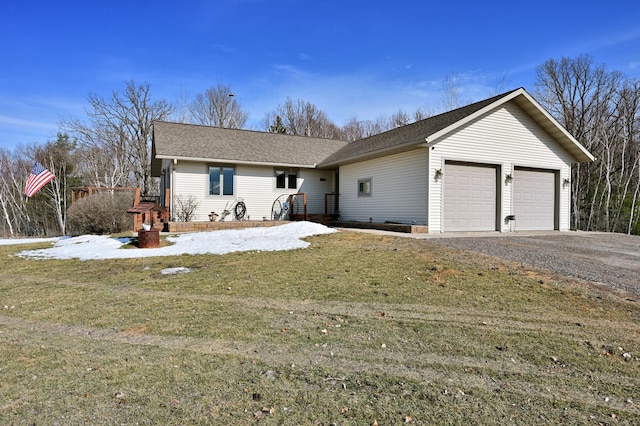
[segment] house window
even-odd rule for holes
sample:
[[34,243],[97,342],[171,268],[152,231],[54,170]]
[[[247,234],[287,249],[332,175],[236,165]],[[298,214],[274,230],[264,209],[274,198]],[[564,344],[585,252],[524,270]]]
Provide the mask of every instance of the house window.
[[365,179],[359,179],[358,182],[358,197],[367,196],[371,196],[372,194],[372,180],[371,178],[367,178]]
[[209,195],[234,195],[234,180],[235,170],[233,167],[213,166],[209,166]]
[[287,171],[283,170],[275,170],[276,180],[276,188],[281,189],[297,189],[297,170],[291,170]]

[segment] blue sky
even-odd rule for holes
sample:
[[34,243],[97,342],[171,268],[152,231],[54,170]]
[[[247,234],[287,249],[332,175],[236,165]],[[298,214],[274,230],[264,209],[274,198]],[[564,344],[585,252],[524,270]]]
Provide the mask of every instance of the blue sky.
[[596,62],[635,78],[640,78],[640,1],[601,1],[452,1],[266,0],[49,1],[4,1],[0,18],[0,148],[12,149],[30,143],[42,143],[55,138],[62,117],[84,118],[90,92],[106,97],[114,90],[122,90],[126,80],[150,84],[153,97],[175,102],[221,83],[230,85],[244,109],[250,113],[249,127],[259,128],[265,115],[288,97],[313,102],[340,126],[356,115],[358,119],[371,119],[403,109],[409,113],[420,107],[437,111],[441,107],[443,79],[456,75],[461,99],[475,101],[521,86],[532,91],[536,67],[548,59],[591,54]]

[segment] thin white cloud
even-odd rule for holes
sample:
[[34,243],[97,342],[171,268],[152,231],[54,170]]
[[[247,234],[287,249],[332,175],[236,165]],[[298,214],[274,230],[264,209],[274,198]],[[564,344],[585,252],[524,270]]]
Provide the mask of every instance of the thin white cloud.
[[592,39],[582,45],[582,47],[587,49],[590,51],[594,51],[615,46],[639,39],[640,39],[640,26],[635,28],[627,29],[623,31],[607,34],[603,36]]
[[59,123],[63,117],[79,116],[84,113],[84,104],[82,100],[53,95],[45,96],[32,96],[26,97],[6,94],[0,98],[0,146],[13,147],[35,143],[43,143],[54,138],[60,128]]
[[[340,126],[353,117],[363,120],[374,120],[378,117],[391,115],[400,109],[410,113],[419,108],[434,112],[440,112],[440,104],[443,97],[443,78],[434,80],[387,80],[373,72],[364,72],[349,74],[327,74],[315,73],[293,65],[278,64],[273,67],[274,71],[267,84],[261,80],[259,86],[247,91],[253,95],[243,104],[251,110],[252,121],[261,124],[265,114],[272,111],[288,97],[309,101],[327,113],[328,117]],[[491,77],[478,70],[471,70],[456,75],[459,93],[462,101],[471,102],[494,95],[497,91],[491,85]],[[268,86],[270,91],[263,91]]]
[[311,73],[303,70],[293,65],[289,64],[275,64],[272,68],[279,73],[283,75],[288,79],[301,80],[307,80],[314,77]]
[[26,128],[49,129],[56,126],[56,123],[53,123],[44,121],[27,119],[12,117],[4,115],[0,115],[0,126],[5,127],[19,128],[21,129]]
[[212,48],[213,47],[216,50],[226,53],[235,53],[236,51],[236,49],[227,45],[221,44],[213,44]]

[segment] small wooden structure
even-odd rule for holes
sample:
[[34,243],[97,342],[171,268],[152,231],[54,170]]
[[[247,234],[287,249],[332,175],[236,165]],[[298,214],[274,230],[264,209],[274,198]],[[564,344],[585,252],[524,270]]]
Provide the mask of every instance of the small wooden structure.
[[76,201],[85,197],[93,195],[94,192],[107,191],[130,191],[135,192],[134,205],[139,204],[141,196],[140,188],[120,187],[72,187],[71,200],[72,205]]
[[289,211],[289,219],[296,221],[307,220],[307,193],[302,193],[290,194],[287,200]]
[[165,224],[169,221],[167,209],[154,202],[148,201],[141,201],[126,211],[126,212],[134,215],[134,230],[139,230],[148,227],[143,225],[148,225],[149,230],[153,229],[162,230]]
[[146,201],[142,201],[126,211],[134,216],[134,230],[138,230],[138,248],[156,248],[160,246],[160,242],[159,233],[168,221],[168,210],[154,202]]

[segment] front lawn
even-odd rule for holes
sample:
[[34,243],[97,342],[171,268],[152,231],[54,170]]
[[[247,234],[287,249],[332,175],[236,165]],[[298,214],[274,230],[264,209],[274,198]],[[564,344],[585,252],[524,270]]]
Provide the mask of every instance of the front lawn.
[[[10,256],[28,246],[1,246],[0,256],[0,424],[170,424],[271,425],[512,424],[640,424],[640,308],[636,297],[480,255],[458,251],[424,241],[344,231],[307,239],[312,246],[299,250],[93,261],[24,259]],[[161,274],[162,269],[188,267],[189,273]]]

